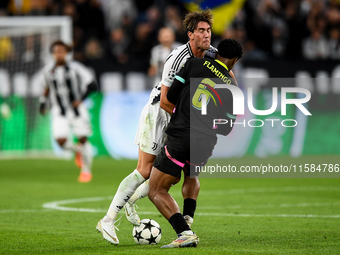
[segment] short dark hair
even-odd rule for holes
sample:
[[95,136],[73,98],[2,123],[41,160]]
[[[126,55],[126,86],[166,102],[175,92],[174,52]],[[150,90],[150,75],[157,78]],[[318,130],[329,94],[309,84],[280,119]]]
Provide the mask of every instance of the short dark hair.
[[186,31],[189,32],[189,31],[192,32],[196,29],[199,22],[207,22],[212,28],[213,20],[213,14],[211,9],[206,9],[206,10],[199,12],[200,11],[195,11],[187,13],[183,22],[183,26]]
[[217,47],[219,55],[224,58],[231,59],[235,58],[239,59],[241,58],[243,54],[243,50],[241,44],[235,40],[233,39],[224,39],[219,43]]
[[64,46],[67,52],[70,52],[72,49],[73,48],[69,45],[68,45],[61,40],[57,40],[53,42],[50,47],[50,52],[53,53],[53,50],[55,46]]

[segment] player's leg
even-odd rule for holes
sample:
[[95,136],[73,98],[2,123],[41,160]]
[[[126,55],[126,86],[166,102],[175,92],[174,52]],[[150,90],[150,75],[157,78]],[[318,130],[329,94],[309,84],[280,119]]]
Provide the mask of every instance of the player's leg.
[[[158,105],[147,104],[144,108],[142,112],[138,128],[136,135],[135,144],[138,144],[140,149],[138,162],[137,169],[146,179],[149,177],[152,167],[154,161],[156,157],[159,153],[164,141],[164,131],[169,121],[170,116],[164,110],[160,109]],[[146,197],[149,189],[149,181],[146,181],[138,187],[135,193],[131,197],[124,207],[126,214],[127,219],[134,225],[139,224],[140,218],[137,213],[135,209],[135,202],[139,199]]]
[[144,177],[143,177],[136,168],[132,173],[122,180],[114,197],[111,203],[108,211],[104,218],[99,221],[96,228],[99,231],[103,234],[103,238],[110,242],[110,243],[117,244],[119,243],[119,241],[115,230],[117,229],[115,225],[116,220],[119,212],[123,207],[130,197],[135,191],[139,185],[145,181]]
[[80,150],[79,146],[78,146],[68,139],[70,132],[70,124],[65,116],[63,116],[59,114],[53,114],[52,112],[52,130],[53,136],[55,140],[59,145],[63,149],[75,152],[80,151]]
[[195,176],[185,175],[183,184],[182,189],[182,195],[184,200],[183,209],[183,214],[186,221],[190,227],[190,229],[193,222],[194,214],[196,209],[197,199],[199,193],[200,187],[200,183],[198,177],[199,176]]
[[[149,177],[153,162],[156,156],[147,153],[139,149],[139,154],[137,168],[121,182],[108,210],[107,216],[114,221],[118,213],[123,207],[129,199],[135,192],[138,187]],[[133,210],[126,210],[129,221],[134,223],[134,225],[139,225],[140,221],[139,216],[136,220],[135,215],[136,217],[135,211],[133,206]]]
[[89,120],[88,112],[84,105],[80,104],[78,107],[79,116],[75,116],[71,119],[71,123],[73,130],[74,135],[78,138],[78,143],[77,145],[80,149],[76,155],[76,161],[81,161],[75,164],[80,165],[81,171],[77,181],[84,183],[88,182],[92,180],[92,165],[93,157],[90,143],[87,138],[92,132]]
[[196,246],[198,242],[198,238],[191,230],[180,211],[177,203],[168,192],[168,191],[173,184],[177,182],[184,164],[186,155],[184,147],[179,139],[168,137],[165,143],[166,144],[156,159],[151,173],[150,180],[149,198],[161,213],[169,222],[178,236],[178,238],[170,244],[162,247],[163,248],[185,247],[190,246]]
[[[136,226],[140,224],[140,218],[136,211],[136,204],[135,206],[136,201],[147,196],[149,189],[149,180],[146,180],[146,181],[136,188],[135,192],[132,194],[128,201],[124,206],[124,208],[127,220],[132,224]],[[149,154],[139,149],[139,156],[138,160],[137,169],[143,176],[146,179],[148,179],[152,168],[153,163],[156,157],[155,155]]]
[[79,182],[88,182],[92,180],[92,165],[93,157],[92,153],[91,146],[86,136],[83,136],[78,138],[79,142],[80,152],[78,153],[78,157],[80,156],[80,162],[81,171],[80,175],[78,179]]
[[[132,224],[136,226],[140,224],[140,218],[136,211],[135,204],[136,200],[147,196],[149,188],[149,182],[148,180],[136,187],[132,187],[134,188],[134,192],[133,193],[129,195],[128,202],[124,204],[124,208],[127,220]],[[149,178],[153,163],[156,157],[156,156],[145,152],[140,149],[139,150],[139,155],[138,159],[137,170],[145,179]]]
[[137,188],[135,192],[131,197],[128,202],[130,203],[128,204],[132,204],[136,203],[136,201],[145,197],[148,195],[149,187],[149,179],[147,180]]
[[177,203],[168,192],[168,191],[172,185],[176,181],[178,177],[172,176],[168,174],[162,172],[154,167],[151,173],[150,180],[149,198],[155,205],[160,212],[169,222],[175,231],[178,236],[176,240],[169,244],[161,247],[164,248],[188,247],[197,245],[199,241],[198,237],[193,233],[184,218],[180,211],[179,207]]
[[[183,214],[186,221],[191,228],[197,203],[197,199],[200,189],[200,184],[198,176],[199,173],[195,173],[194,168],[195,165],[203,165],[207,162],[209,157],[212,155],[212,151],[216,143],[216,139],[190,139],[191,147],[191,151],[190,156],[198,155],[197,158],[191,157],[191,160],[197,164],[191,164],[187,162],[184,170],[185,176],[182,188],[182,195],[184,200],[183,209]],[[197,163],[202,161],[202,158],[205,163]]]

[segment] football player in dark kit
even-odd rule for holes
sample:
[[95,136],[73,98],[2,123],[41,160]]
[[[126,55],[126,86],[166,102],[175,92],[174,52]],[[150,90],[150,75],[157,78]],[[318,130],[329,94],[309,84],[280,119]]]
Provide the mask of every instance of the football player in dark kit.
[[[198,174],[193,175],[195,166],[204,166],[211,155],[217,140],[217,134],[228,135],[232,129],[231,123],[237,118],[233,114],[233,98],[229,89],[214,89],[215,84],[223,84],[236,85],[229,72],[243,53],[241,45],[233,39],[224,39],[218,46],[218,54],[215,60],[209,59],[193,58],[187,61],[176,77],[166,96],[170,102],[176,105],[169,124],[166,130],[167,138],[161,151],[154,163],[150,178],[150,187],[148,195],[150,199],[161,213],[169,222],[179,237],[171,243],[161,248],[189,247],[197,246],[199,240],[196,234],[192,232],[180,211],[178,204],[168,192],[172,184],[177,182],[183,168],[187,170],[185,174],[192,174],[191,178],[198,178]],[[199,191],[197,188],[191,191],[194,198],[190,206],[184,209],[192,218],[196,207],[196,202]],[[215,121],[220,119],[229,120],[227,125],[214,125]],[[206,102],[206,115],[202,114],[202,102]],[[199,82],[190,82],[190,78],[198,78]],[[202,100],[203,96],[207,100]]]

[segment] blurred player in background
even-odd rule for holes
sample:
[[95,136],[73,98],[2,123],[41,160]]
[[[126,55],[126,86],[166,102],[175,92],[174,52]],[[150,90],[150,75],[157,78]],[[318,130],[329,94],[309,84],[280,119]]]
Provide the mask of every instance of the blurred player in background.
[[[196,179],[199,173],[195,172],[196,166],[204,166],[211,155],[217,140],[217,134],[227,136],[234,126],[229,124],[237,118],[233,115],[233,98],[229,89],[220,89],[216,92],[211,94],[218,94],[219,104],[217,108],[214,101],[206,98],[207,110],[207,114],[203,115],[200,109],[203,101],[198,101],[202,96],[202,87],[209,91],[214,91],[215,84],[223,83],[228,84],[236,84],[229,72],[234,66],[238,59],[242,57],[243,51],[241,45],[236,41],[232,39],[225,39],[218,46],[218,54],[215,60],[209,59],[191,58],[179,72],[175,77],[175,79],[168,92],[167,97],[172,104],[177,104],[166,131],[167,137],[161,150],[157,156],[152,169],[149,183],[150,187],[148,196],[162,214],[169,222],[178,235],[177,239],[168,245],[161,248],[189,247],[197,245],[199,241],[198,237],[192,231],[188,223],[181,213],[177,203],[168,192],[170,188],[177,180],[183,168],[190,169],[190,178]],[[228,119],[228,125],[212,125],[216,119]],[[201,82],[190,82],[190,78],[201,78]],[[196,186],[193,182],[192,185],[187,188],[195,191]],[[191,91],[197,91],[192,94]]]
[[[91,168],[92,160],[91,146],[87,138],[92,133],[88,112],[85,106],[82,102],[90,93],[96,91],[97,87],[92,74],[87,68],[78,62],[67,60],[67,55],[71,49],[68,45],[61,41],[55,41],[50,47],[55,62],[44,67],[43,71],[43,75],[45,86],[44,92],[40,99],[40,113],[45,114],[47,110],[47,100],[51,105],[52,127],[53,136],[57,143],[64,149],[76,153],[76,164],[81,170],[78,182],[90,182],[92,178]],[[78,139],[79,143],[74,144],[70,136],[71,128],[73,133]]]
[[154,77],[155,82],[154,86],[157,86],[159,81],[162,79],[162,73],[164,64],[166,60],[166,59],[175,48],[180,46],[181,44],[177,42],[175,42],[175,36],[174,31],[170,28],[165,27],[161,29],[160,28],[158,35],[158,39],[160,43],[160,44],[152,48],[151,52],[150,67],[148,70],[148,74],[150,77]]
[[[124,207],[127,219],[134,225],[140,225],[140,218],[136,212],[134,205],[135,201],[148,195],[149,185],[147,179],[149,178],[153,163],[156,157],[159,153],[164,141],[164,132],[170,120],[174,105],[167,100],[166,96],[169,88],[174,80],[175,76],[187,60],[191,57],[209,57],[214,59],[217,51],[218,50],[210,45],[211,37],[211,28],[213,21],[212,11],[209,8],[201,12],[190,12],[186,16],[183,24],[188,33],[189,42],[174,49],[166,59],[164,65],[162,75],[162,79],[151,92],[149,101],[143,109],[141,114],[135,140],[135,144],[139,145],[139,151],[137,168],[121,182],[105,217],[98,222],[96,229],[103,234],[103,238],[113,244],[120,244],[115,230],[117,229],[114,224],[120,210]],[[183,213],[190,225],[194,220],[186,213],[195,211],[196,205],[196,200],[199,190],[199,183],[198,178],[191,178],[188,175],[184,180],[182,191],[184,202],[184,206]],[[195,186],[194,190],[188,188]]]

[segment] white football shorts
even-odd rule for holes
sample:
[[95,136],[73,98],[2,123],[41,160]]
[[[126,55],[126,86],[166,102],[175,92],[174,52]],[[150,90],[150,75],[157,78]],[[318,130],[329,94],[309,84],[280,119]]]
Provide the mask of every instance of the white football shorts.
[[162,146],[163,146],[164,140],[166,134],[164,132],[170,120],[171,116],[164,110],[160,106],[159,102],[153,105],[149,101],[144,107],[141,114],[136,135],[134,144],[139,145],[139,147],[143,152],[154,155],[158,155]]
[[78,108],[79,116],[76,116],[73,111],[74,110],[68,109],[66,112],[65,116],[61,115],[58,111],[51,111],[52,119],[52,130],[54,139],[68,138],[72,130],[72,134],[78,138],[83,137],[87,137],[91,135],[92,131],[90,123],[88,111],[83,104],[80,104]]

